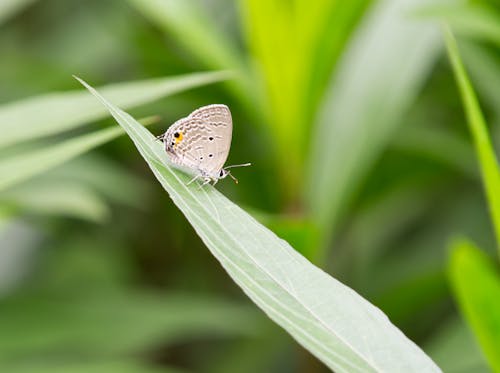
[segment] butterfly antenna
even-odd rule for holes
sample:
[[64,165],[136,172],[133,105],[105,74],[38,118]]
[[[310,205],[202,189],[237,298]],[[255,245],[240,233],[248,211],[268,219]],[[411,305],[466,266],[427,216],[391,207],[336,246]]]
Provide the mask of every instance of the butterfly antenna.
[[238,167],[242,167],[251,166],[251,163],[247,163],[243,164],[233,165],[225,167],[223,168],[226,169]]

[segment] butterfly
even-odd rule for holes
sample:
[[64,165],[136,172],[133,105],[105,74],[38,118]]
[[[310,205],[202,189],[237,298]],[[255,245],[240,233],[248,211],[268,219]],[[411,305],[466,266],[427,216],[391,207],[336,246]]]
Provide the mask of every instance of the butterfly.
[[202,107],[194,111],[188,116],[177,121],[169,127],[165,133],[156,137],[164,143],[165,150],[173,163],[192,172],[195,176],[188,184],[198,179],[204,179],[203,185],[213,182],[213,186],[221,179],[229,176],[238,184],[238,180],[227,170],[234,167],[250,166],[250,163],[229,166],[223,167],[229,154],[232,136],[232,119],[230,109],[224,104],[214,104]]

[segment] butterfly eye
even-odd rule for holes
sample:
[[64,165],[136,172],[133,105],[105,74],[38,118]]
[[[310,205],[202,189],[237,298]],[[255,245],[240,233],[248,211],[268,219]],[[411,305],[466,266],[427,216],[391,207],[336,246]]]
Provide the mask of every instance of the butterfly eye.
[[219,174],[219,178],[220,176],[222,178],[224,175],[224,170],[221,170]]

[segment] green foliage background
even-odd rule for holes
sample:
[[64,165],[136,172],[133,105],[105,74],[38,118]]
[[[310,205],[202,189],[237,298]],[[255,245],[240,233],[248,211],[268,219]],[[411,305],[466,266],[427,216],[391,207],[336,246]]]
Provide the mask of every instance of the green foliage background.
[[[0,3],[0,370],[12,372],[69,371],[95,372],[192,372],[321,372],[327,369],[268,319],[237,288],[156,182],[133,146],[97,103],[70,75],[82,76],[115,104],[129,111],[158,135],[177,119],[204,104],[226,103],[233,112],[234,136],[228,164],[252,162],[252,168],[235,170],[240,184],[220,183],[216,187],[288,242],[307,258],[382,309],[393,322],[446,372],[498,371],[500,316],[498,259],[499,205],[498,163],[494,155],[500,144],[500,58],[500,6],[493,1],[340,0],[296,1],[266,0],[133,0],[125,1],[8,0]],[[446,38],[454,70],[446,56],[443,20],[458,38],[458,50],[449,31]],[[461,65],[460,54],[471,77],[471,86]]]

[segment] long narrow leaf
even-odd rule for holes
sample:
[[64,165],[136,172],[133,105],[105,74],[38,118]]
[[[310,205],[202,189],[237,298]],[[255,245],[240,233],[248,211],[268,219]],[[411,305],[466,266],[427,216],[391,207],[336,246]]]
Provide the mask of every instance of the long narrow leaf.
[[405,337],[398,328],[392,325],[382,312],[353,291],[310,263],[289,245],[257,222],[253,218],[227,199],[211,186],[201,187],[186,184],[190,177],[177,170],[172,169],[163,148],[152,135],[129,115],[107,101],[94,89],[81,81],[89,90],[108,110],[129,135],[155,175],[175,203],[185,215],[214,256],[218,259],[232,278],[256,304],[266,312],[269,317],[284,328],[300,343],[336,372],[436,372],[440,369],[412,342]]
[[500,280],[499,273],[486,256],[472,244],[466,241],[459,241],[453,245],[449,268],[450,278],[457,302],[480,344],[485,355],[494,372],[500,372],[500,321]]
[[202,10],[198,1],[188,0],[130,0],[128,1],[150,20],[156,24],[163,30],[174,36],[179,43],[183,46],[196,58],[205,66],[212,69],[233,69],[240,65],[239,56],[236,50],[231,44],[226,35],[217,30],[215,20],[210,19]]
[[29,183],[11,189],[0,194],[0,203],[10,206],[24,212],[47,215],[58,215],[74,217],[88,220],[94,222],[101,222],[110,216],[110,212],[108,206],[102,197],[94,190],[84,185],[69,181],[57,179],[43,182]]
[[494,228],[496,234],[498,250],[500,255],[500,169],[488,132],[486,124],[475,93],[461,59],[456,42],[450,29],[445,26],[445,35],[448,52],[460,92],[467,118],[470,130],[481,169],[482,175]]
[[43,148],[14,156],[0,160],[0,191],[57,166],[89,150],[105,143],[124,133],[118,128],[107,128],[88,134],[79,136],[62,142],[54,146]]
[[128,0],[132,5],[147,18],[172,38],[194,58],[202,67],[217,70],[230,70],[238,72],[237,79],[228,81],[228,87],[244,106],[251,109],[256,105],[253,99],[254,81],[252,71],[244,66],[244,61],[236,46],[236,41],[217,27],[218,19],[213,19],[205,12],[197,0]]
[[[20,142],[54,134],[65,131],[104,117],[107,112],[83,91],[71,91],[73,92],[53,93],[7,104],[0,107],[0,148]],[[187,89],[223,80],[228,78],[228,72],[209,72],[207,73],[197,73],[172,77],[114,84],[101,88],[110,97],[124,107],[132,108]]]
[[245,24],[247,42],[257,61],[259,70],[263,75],[270,118],[268,122],[275,147],[282,179],[285,187],[283,194],[286,202],[296,201],[303,182],[305,159],[308,154],[311,124],[314,118],[318,104],[338,57],[344,49],[345,44],[355,25],[369,2],[368,0],[335,1],[319,0],[312,2],[306,0],[292,1],[269,0],[265,1],[241,0],[240,6]]
[[377,4],[355,38],[330,87],[314,140],[310,162],[309,187],[306,195],[312,211],[324,231],[332,231],[368,170],[380,155],[398,127],[404,123],[403,116],[417,95],[440,51],[439,31],[435,24],[415,21],[407,16],[414,7],[422,4],[422,0],[386,0]]

